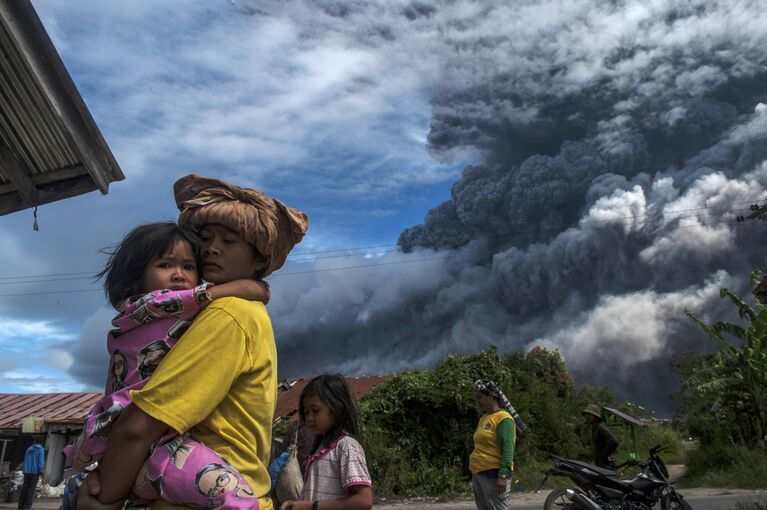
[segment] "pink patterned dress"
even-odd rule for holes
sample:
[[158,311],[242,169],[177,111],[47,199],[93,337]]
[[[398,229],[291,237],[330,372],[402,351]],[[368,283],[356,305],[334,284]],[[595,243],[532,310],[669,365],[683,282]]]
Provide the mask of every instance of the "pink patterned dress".
[[[65,448],[64,452],[73,469],[80,470],[101,458],[105,451],[112,426],[122,411],[131,404],[130,391],[142,389],[160,362],[183,334],[193,319],[209,302],[208,283],[191,289],[179,291],[161,290],[151,292],[125,305],[119,314],[111,321],[114,328],[108,335],[107,348],[110,355],[109,371],[104,396],[90,411],[83,431],[74,444]],[[139,473],[133,491],[142,500],[151,501],[159,498],[171,503],[195,508],[242,509],[258,509],[258,501],[246,480],[230,465],[215,452],[189,437],[188,433],[178,434],[171,430],[154,444],[146,462]]]

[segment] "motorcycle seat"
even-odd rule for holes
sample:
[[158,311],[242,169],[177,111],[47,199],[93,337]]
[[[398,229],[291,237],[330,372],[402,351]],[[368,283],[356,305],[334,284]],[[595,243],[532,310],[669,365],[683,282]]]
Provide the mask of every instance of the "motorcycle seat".
[[615,470],[605,468],[601,468],[587,463],[575,460],[569,459],[559,458],[562,460],[582,468],[585,468],[597,473],[602,476],[618,478],[618,472]]

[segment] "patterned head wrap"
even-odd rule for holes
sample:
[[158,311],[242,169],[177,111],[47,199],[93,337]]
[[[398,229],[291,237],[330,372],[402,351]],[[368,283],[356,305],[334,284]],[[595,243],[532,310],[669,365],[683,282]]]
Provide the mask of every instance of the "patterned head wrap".
[[488,394],[494,398],[500,407],[508,412],[512,417],[519,433],[524,433],[527,428],[527,426],[518,414],[508,399],[499,386],[489,379],[478,379],[474,384],[474,390],[478,392],[483,392]]
[[290,250],[301,241],[308,227],[308,218],[306,214],[264,194],[254,189],[242,188],[217,179],[191,174],[178,180],[174,185],[174,192],[177,205],[180,211],[179,224],[197,231],[203,226],[209,224],[221,224],[239,233],[245,241],[252,245],[264,259],[265,265],[263,272],[258,276],[265,277],[281,267],[284,263]]

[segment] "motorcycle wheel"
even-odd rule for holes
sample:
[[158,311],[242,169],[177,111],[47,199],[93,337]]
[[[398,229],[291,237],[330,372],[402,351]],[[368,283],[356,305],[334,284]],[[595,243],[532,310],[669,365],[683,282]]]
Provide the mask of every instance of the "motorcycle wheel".
[[661,500],[661,510],[693,510],[690,504],[685,501],[682,497],[675,493],[671,493],[663,496]]
[[544,504],[544,510],[573,510],[577,508],[575,504],[570,501],[565,494],[567,489],[565,488],[558,488],[551,491],[547,497]]

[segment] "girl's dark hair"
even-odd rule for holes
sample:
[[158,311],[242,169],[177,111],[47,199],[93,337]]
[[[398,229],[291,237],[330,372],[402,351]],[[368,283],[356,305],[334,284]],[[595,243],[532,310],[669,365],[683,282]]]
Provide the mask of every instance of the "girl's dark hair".
[[168,252],[176,241],[186,241],[191,245],[196,261],[200,260],[201,242],[195,233],[178,225],[174,222],[158,222],[141,225],[130,231],[114,249],[104,249],[100,252],[110,255],[103,270],[96,275],[96,279],[104,278],[104,288],[110,303],[117,309],[125,299],[142,294],[153,289],[143,289],[143,276],[146,269],[151,260]]
[[328,444],[345,433],[359,440],[359,429],[356,405],[353,400],[348,386],[344,377],[339,374],[323,374],[312,379],[302,391],[299,404],[299,414],[301,422],[305,422],[304,402],[307,397],[314,395],[329,407],[335,418],[335,423],[332,429],[326,433],[324,437],[318,437],[315,442],[315,449],[322,443]]

